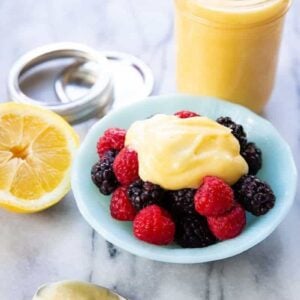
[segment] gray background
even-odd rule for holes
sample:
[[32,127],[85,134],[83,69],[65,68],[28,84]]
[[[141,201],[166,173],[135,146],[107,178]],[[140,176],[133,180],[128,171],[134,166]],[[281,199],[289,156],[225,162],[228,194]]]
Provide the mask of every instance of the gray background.
[[[298,300],[300,292],[300,248],[299,221],[300,207],[297,197],[292,210],[284,221],[272,235],[256,247],[238,256],[222,261],[212,263],[193,265],[176,265],[154,262],[133,256],[107,243],[89,227],[79,214],[71,194],[58,205],[42,213],[31,215],[16,215],[0,210],[0,300],[29,300],[37,286],[45,282],[67,279],[78,279],[92,281],[115,289],[132,300],[203,299],[277,299]],[[41,1],[1,0],[0,5],[0,35],[1,39],[0,56],[0,101],[7,101],[6,84],[7,75],[12,64],[19,56],[28,50],[46,43],[62,41],[72,41],[85,43],[97,49],[125,51],[140,57],[150,65],[156,77],[155,94],[175,92],[174,78],[173,8],[171,0],[81,0]],[[276,86],[271,100],[264,115],[271,120],[291,146],[298,164],[300,133],[299,116],[300,106],[300,2],[296,0],[287,18],[283,41]],[[75,127],[82,137],[93,121]],[[42,94],[49,98],[53,97],[53,93],[48,90]]]

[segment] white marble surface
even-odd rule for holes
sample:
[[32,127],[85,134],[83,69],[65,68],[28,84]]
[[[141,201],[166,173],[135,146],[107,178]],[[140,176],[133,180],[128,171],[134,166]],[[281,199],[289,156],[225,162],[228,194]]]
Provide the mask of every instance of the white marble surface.
[[[299,227],[300,206],[297,197],[292,210],[285,220],[271,236],[254,248],[233,258],[213,263],[190,265],[174,265],[155,262],[136,257],[107,243],[86,224],[77,209],[71,193],[60,204],[44,212],[33,215],[16,215],[0,210],[0,300],[30,300],[35,289],[42,283],[66,279],[78,279],[90,281],[115,289],[131,300],[186,300],[203,299],[210,300],[243,299],[247,300],[262,299],[296,300],[300,298],[300,242]],[[155,94],[174,92],[174,68],[173,13],[171,0],[156,1],[150,0],[67,0],[57,1],[13,0],[2,0],[0,4],[0,35],[1,39],[0,56],[0,101],[6,101],[6,80],[9,69],[15,59],[27,50],[46,43],[60,41],[73,41],[82,42],[99,49],[126,51],[141,57],[152,67],[156,78]],[[266,111],[266,117],[271,120],[289,143],[299,165],[300,135],[299,115],[300,111],[300,0],[294,0],[294,4],[287,19],[280,60],[277,82],[272,99]],[[93,121],[76,127],[82,137]]]

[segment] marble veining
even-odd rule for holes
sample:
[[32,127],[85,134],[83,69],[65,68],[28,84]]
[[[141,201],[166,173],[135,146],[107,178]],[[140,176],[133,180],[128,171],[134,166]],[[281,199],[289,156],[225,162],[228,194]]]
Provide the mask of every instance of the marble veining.
[[[107,242],[90,227],[79,214],[71,192],[61,203],[44,212],[33,215],[16,215],[0,210],[0,300],[30,300],[36,288],[43,283],[66,279],[78,279],[93,282],[113,289],[132,300],[240,300],[266,299],[295,300],[300,299],[300,248],[299,221],[300,208],[298,197],[291,211],[285,220],[272,235],[259,245],[240,255],[221,261],[203,264],[187,265],[168,264],[151,261],[131,255]],[[61,1],[3,0],[0,4],[0,34],[2,41],[0,49],[0,101],[7,100],[6,83],[8,71],[17,57],[28,50],[46,43],[64,41],[82,42],[99,49],[125,51],[138,56],[148,63],[154,72],[156,83],[154,94],[175,93],[174,74],[175,70],[173,6],[171,0],[158,1],[148,0],[65,0]],[[277,79],[272,98],[264,114],[278,129],[291,146],[297,165],[299,165],[300,137],[299,115],[300,111],[300,0],[295,0],[286,20]],[[76,129],[82,138],[96,120],[91,120],[83,124],[77,125]],[[42,93],[43,97],[53,97],[53,91],[49,90]]]

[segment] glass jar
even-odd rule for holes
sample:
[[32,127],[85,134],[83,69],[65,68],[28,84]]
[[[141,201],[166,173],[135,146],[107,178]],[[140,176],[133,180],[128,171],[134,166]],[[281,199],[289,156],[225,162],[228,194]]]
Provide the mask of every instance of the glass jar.
[[271,94],[273,86],[284,18],[290,4],[290,0],[175,0],[176,8],[177,69],[177,87],[180,92],[196,95],[216,96],[248,107],[257,112],[262,111]]

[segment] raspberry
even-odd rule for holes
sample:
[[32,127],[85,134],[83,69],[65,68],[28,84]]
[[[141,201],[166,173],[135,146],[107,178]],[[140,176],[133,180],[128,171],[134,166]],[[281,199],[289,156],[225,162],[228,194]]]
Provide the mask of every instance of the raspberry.
[[199,215],[188,215],[190,216],[185,216],[180,219],[176,224],[176,231],[175,238],[177,243],[181,246],[185,248],[192,248],[205,247],[215,243],[216,239],[211,232],[208,226],[207,222],[205,218]]
[[270,209],[274,207],[275,201],[275,196],[270,186],[266,183],[262,181],[255,176],[251,175],[247,175],[249,176],[244,176],[234,185],[235,197],[247,211],[251,212],[253,215],[258,216],[266,214]]
[[133,221],[134,218],[136,214],[136,212],[130,201],[127,196],[126,188],[124,187],[119,187],[119,188],[115,190],[113,194],[111,199],[110,208],[111,216],[116,219],[118,220],[125,221]]
[[196,212],[194,206],[194,196],[196,191],[195,189],[191,189],[185,188],[187,189],[183,189],[174,191],[169,191],[168,196],[168,205],[173,214],[177,216],[186,215],[192,215],[196,214]]
[[254,144],[256,143],[248,143],[242,151],[241,154],[243,156],[247,163],[249,167],[249,171],[248,173],[252,175],[256,175],[259,170],[261,169],[262,165],[262,153],[260,149]]
[[174,238],[175,230],[175,225],[168,212],[156,205],[150,205],[139,212],[135,218],[133,224],[133,230],[134,234],[137,238],[141,240],[152,244],[161,245],[166,245],[172,242]]
[[200,116],[200,115],[196,113],[191,111],[187,111],[183,110],[183,111],[176,112],[174,115],[178,117],[183,119],[185,118],[189,118],[193,117]]
[[217,120],[218,123],[222,125],[231,129],[232,133],[239,142],[240,143],[241,151],[246,146],[247,142],[246,134],[243,128],[240,124],[236,124],[235,121],[234,123],[230,117],[219,117]]
[[222,215],[218,216],[211,216],[207,218],[208,224],[210,229],[215,236],[220,240],[224,240],[233,238],[239,235],[242,231],[246,224],[246,216],[245,211],[237,202],[234,207],[229,211]]
[[220,179],[216,177],[210,176],[204,177],[203,183],[197,191],[194,197],[195,208],[198,213],[204,216],[214,216],[222,214],[229,210],[233,206],[234,202],[234,195],[233,191],[230,186]]
[[161,205],[163,202],[163,198],[165,194],[165,191],[158,185],[153,184],[149,182],[145,182],[139,179],[131,184],[128,189],[128,195],[132,203],[136,210],[140,210],[150,205],[155,204]]
[[102,194],[106,195],[110,195],[119,185],[119,184],[117,180],[113,171],[113,164],[115,157],[117,153],[115,150],[108,150],[100,159],[92,168],[91,173],[91,177],[94,183],[99,189]]
[[127,148],[123,148],[116,157],[114,162],[113,165],[113,169],[116,177],[119,182],[123,185],[127,185],[138,179],[139,175],[138,174],[138,158],[137,153],[133,150]]
[[103,136],[100,137],[97,144],[97,151],[100,158],[106,152],[113,149],[118,151],[122,149],[124,147],[124,143],[126,134],[126,132],[124,129],[116,128],[110,128],[105,131]]

